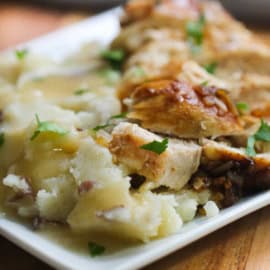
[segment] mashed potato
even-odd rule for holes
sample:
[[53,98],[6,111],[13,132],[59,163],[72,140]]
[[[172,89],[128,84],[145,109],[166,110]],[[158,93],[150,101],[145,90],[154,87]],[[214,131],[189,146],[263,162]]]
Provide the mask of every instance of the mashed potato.
[[[121,114],[121,106],[116,94],[116,87],[119,81],[119,74],[93,52],[87,62],[81,52],[62,63],[55,63],[51,60],[33,56],[30,51],[23,59],[18,59],[15,52],[2,58],[0,65],[0,132],[2,139],[0,150],[1,189],[8,191],[1,193],[4,211],[8,213],[10,207],[15,208],[17,215],[33,221],[38,218],[44,222],[68,223],[71,231],[82,233],[102,232],[134,241],[145,241],[177,232],[184,222],[191,220],[195,217],[198,206],[207,203],[211,192],[206,191],[205,200],[200,199],[195,192],[185,191],[174,191],[158,192],[146,184],[137,190],[132,187],[132,170],[123,163],[118,163],[109,147],[112,137],[108,129],[93,132],[92,129],[114,119],[113,126],[122,121],[113,116]],[[197,151],[193,161],[198,167],[200,148],[191,142],[192,147]],[[91,46],[97,53],[100,49],[96,44]],[[170,174],[177,176],[174,172],[166,172],[168,179]],[[171,171],[175,165],[167,164]],[[177,174],[188,172],[176,170]],[[180,158],[176,152],[174,159]],[[207,209],[212,205],[206,205]]]

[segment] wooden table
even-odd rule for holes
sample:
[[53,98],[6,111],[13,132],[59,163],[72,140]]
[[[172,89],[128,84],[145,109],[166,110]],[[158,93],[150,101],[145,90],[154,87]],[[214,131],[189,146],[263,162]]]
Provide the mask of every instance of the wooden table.
[[[226,270],[240,270],[244,269],[251,270],[266,270],[270,269],[270,207],[267,207],[242,219],[198,241],[151,265],[145,269],[150,270]],[[85,16],[80,13],[47,10],[31,7],[25,7],[17,5],[8,5],[0,4],[0,50],[39,35],[40,35],[80,19]],[[47,270],[51,268],[37,259],[18,248],[0,236],[0,269],[7,270],[30,270],[34,269],[43,270]]]

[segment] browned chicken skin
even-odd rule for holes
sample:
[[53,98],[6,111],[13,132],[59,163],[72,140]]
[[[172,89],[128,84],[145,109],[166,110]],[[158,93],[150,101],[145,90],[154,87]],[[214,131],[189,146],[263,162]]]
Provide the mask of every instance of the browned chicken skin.
[[238,116],[233,105],[229,99],[225,91],[215,87],[198,85],[193,87],[189,84],[183,81],[171,80],[163,80],[146,83],[137,88],[131,97],[132,101],[131,113],[129,113],[129,118],[139,121],[143,127],[155,132],[172,135],[183,138],[190,138],[213,137],[224,135],[229,135],[238,133],[243,129],[239,123]]
[[[214,1],[169,0],[157,1],[152,0],[148,1],[134,0],[126,6],[126,22],[117,38],[113,42],[112,47],[123,49],[129,53],[124,66],[124,79],[118,92],[121,98],[129,96],[136,87],[145,81],[160,79],[177,78],[183,64],[188,60],[195,60],[201,67],[213,63],[217,64],[214,74],[218,78],[231,84],[230,92],[235,101],[250,103],[252,109],[258,109],[265,105],[270,99],[269,95],[270,83],[269,77],[270,71],[270,47],[264,43],[241,23],[237,21],[224,10],[221,5]],[[205,20],[201,30],[202,38],[199,53],[193,53],[187,30],[187,23],[197,23],[201,15]],[[130,74],[134,65],[144,69],[144,76],[135,79]]]

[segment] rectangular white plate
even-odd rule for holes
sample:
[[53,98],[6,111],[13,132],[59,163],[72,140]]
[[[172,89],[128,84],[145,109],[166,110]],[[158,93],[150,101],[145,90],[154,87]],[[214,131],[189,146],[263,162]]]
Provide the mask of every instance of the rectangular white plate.
[[[32,231],[25,226],[12,221],[5,217],[0,217],[0,234],[53,267],[59,269],[68,269],[77,270],[96,269],[101,270],[106,269],[124,270],[137,269],[171,253],[176,250],[187,245],[200,238],[258,209],[270,204],[270,191],[243,200],[236,205],[221,211],[218,216],[211,218],[201,218],[189,223],[183,227],[179,233],[163,239],[150,242],[150,243],[134,247],[128,248],[112,254],[108,254],[95,258],[70,251],[59,245]],[[96,40],[105,44],[110,42],[119,30],[118,18],[119,10],[117,9],[105,13],[87,20],[83,22],[22,45],[38,53],[46,54],[57,59],[59,59],[75,51],[83,43]]]

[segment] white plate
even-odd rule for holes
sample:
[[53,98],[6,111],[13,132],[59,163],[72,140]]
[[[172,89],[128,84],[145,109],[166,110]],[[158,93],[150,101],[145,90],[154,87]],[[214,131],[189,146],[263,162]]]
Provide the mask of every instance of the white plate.
[[[201,218],[189,223],[183,227],[179,233],[166,238],[126,249],[112,254],[108,254],[95,258],[77,253],[71,251],[32,231],[24,225],[15,222],[5,217],[0,217],[0,234],[7,238],[14,243],[53,267],[59,269],[86,270],[86,269],[111,270],[124,270],[137,269],[171,253],[176,250],[187,245],[200,238],[258,209],[270,204],[270,191],[245,199],[233,206],[222,211],[218,216],[211,218]],[[39,53],[47,54],[57,59],[64,57],[80,47],[81,44],[88,41],[97,40],[103,43],[109,43],[119,30],[118,17],[119,9],[116,9],[85,21],[64,30],[58,31],[23,45],[21,45]]]

